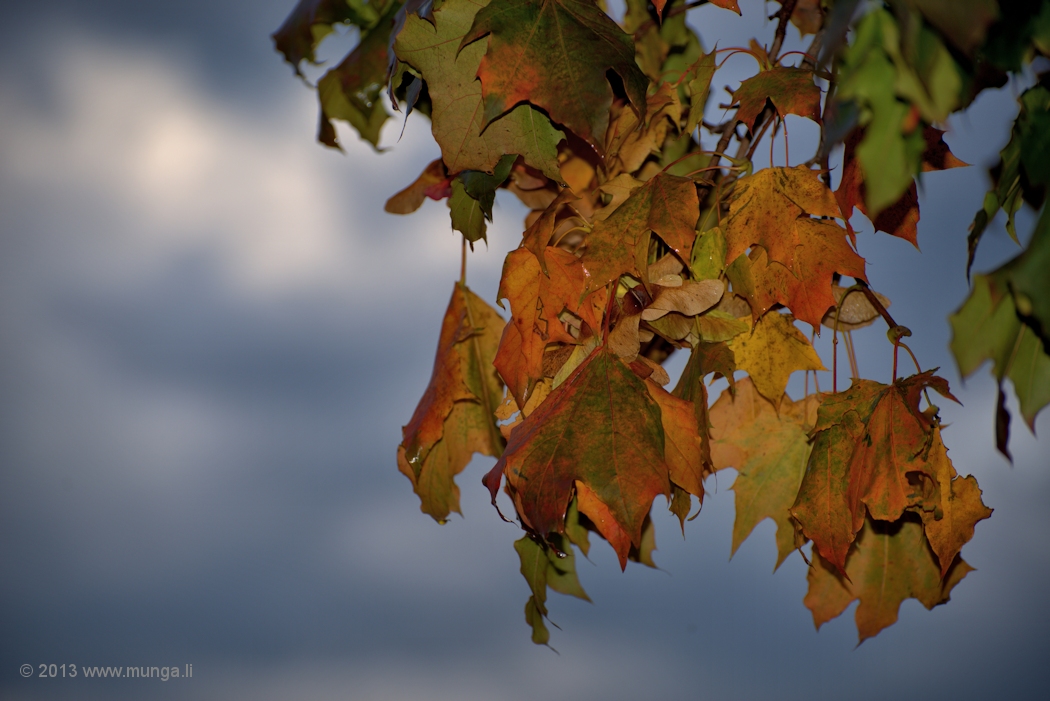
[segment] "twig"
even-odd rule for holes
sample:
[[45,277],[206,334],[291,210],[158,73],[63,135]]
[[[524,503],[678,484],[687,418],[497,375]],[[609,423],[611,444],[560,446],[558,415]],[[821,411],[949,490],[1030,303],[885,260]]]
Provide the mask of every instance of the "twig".
[[778,24],[775,33],[774,41],[769,52],[770,60],[776,64],[778,54],[785,38],[787,25],[795,9],[798,0],[782,0],[783,4],[777,14],[778,20]]

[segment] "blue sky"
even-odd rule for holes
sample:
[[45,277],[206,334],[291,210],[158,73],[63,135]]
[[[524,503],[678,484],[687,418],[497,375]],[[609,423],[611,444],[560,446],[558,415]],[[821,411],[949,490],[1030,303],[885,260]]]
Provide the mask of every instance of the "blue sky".
[[[817,633],[804,606],[805,565],[796,554],[774,575],[773,523],[765,521],[729,562],[733,472],[720,473],[700,516],[679,536],[676,522],[656,509],[659,572],[636,566],[621,574],[611,549],[601,543],[579,569],[593,604],[553,595],[553,651],[531,645],[521,611],[528,595],[511,543],[521,534],[492,511],[479,479],[492,461],[477,459],[459,479],[464,516],[441,528],[425,515],[393,460],[400,433],[428,379],[440,319],[458,271],[459,246],[442,203],[429,202],[411,218],[385,215],[381,204],[438,154],[425,121],[412,118],[402,140],[391,123],[380,155],[344,131],[345,156],[314,144],[316,100],[274,53],[269,38],[293,3],[195,2],[153,6],[114,0],[5,8],[0,35],[0,693],[3,698],[412,699],[639,698],[661,694],[704,699],[882,698],[893,695],[1030,697],[1050,682],[1046,580],[1050,573],[1050,448],[1015,421],[1012,469],[993,449],[994,384],[984,369],[962,385],[949,355],[947,315],[965,298],[965,234],[1011,120],[1017,84],[983,96],[967,116],[953,118],[947,142],[972,167],[924,177],[920,253],[904,242],[867,233],[859,239],[873,285],[892,299],[895,318],[915,331],[913,347],[925,367],[940,366],[966,407],[945,406],[945,439],[958,471],[976,475],[994,512],[962,554],[977,569],[932,613],[908,600],[897,624],[857,648],[851,608]],[[193,680],[23,680],[17,668],[22,664],[194,665]],[[470,286],[493,302],[502,258],[519,240],[524,210],[501,192],[489,241],[470,258]],[[742,44],[763,21],[761,3],[743,0],[744,21],[709,6],[690,15],[708,44]],[[861,372],[887,381],[891,357],[881,328],[857,334]],[[983,242],[976,269],[988,269],[1016,252],[999,220]],[[814,136],[801,121],[790,123],[793,155]],[[750,68],[742,56],[723,79]]]

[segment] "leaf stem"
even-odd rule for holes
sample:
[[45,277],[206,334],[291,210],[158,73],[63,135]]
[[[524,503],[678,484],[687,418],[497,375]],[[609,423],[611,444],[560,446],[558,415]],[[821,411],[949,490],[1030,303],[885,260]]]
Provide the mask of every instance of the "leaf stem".
[[781,9],[777,12],[778,22],[775,32],[774,41],[769,53],[771,61],[776,62],[778,54],[781,48],[786,35],[786,27],[796,7],[798,0],[782,0]]
[[461,262],[461,266],[460,285],[466,285],[466,275],[467,253],[467,240],[465,236],[462,237]]

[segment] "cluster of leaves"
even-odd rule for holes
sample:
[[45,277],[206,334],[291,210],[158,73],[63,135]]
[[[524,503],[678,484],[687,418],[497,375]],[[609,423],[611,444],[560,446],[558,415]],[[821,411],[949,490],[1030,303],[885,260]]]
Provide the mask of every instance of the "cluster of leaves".
[[[297,73],[336,24],[360,31],[357,47],[318,81],[321,142],[338,147],[333,119],[345,120],[375,147],[390,107],[429,116],[442,156],[387,202],[387,211],[408,214],[429,198],[446,201],[465,248],[484,238],[497,188],[509,189],[530,209],[520,246],[507,254],[497,300],[509,313],[509,322],[467,288],[463,271],[444,317],[432,379],[404,433],[397,460],[428,513],[441,522],[460,505],[454,478],[477,452],[499,458],[483,481],[494,503],[503,488],[526,535],[515,544],[531,594],[525,610],[536,643],[548,643],[546,590],[587,598],[575,574],[573,547],[588,555],[591,532],[609,542],[624,568],[630,559],[654,567],[653,501],[661,494],[683,526],[709,475],[729,467],[737,469],[733,551],[765,517],[777,523],[778,564],[812,540],[806,603],[818,627],[859,598],[856,620],[861,641],[894,622],[902,599],[916,598],[929,608],[944,601],[970,568],[958,555],[979,521],[990,516],[974,477],[958,477],[947,455],[930,389],[953,400],[946,381],[928,371],[897,379],[897,352],[910,332],[891,319],[888,299],[872,291],[849,221],[857,208],[878,230],[917,244],[917,179],[922,173],[965,165],[952,155],[935,126],[1050,48],[1050,3],[997,3],[992,0],[904,0],[862,6],[857,0],[781,0],[771,43],[707,52],[685,13],[702,2],[629,0],[619,24],[592,0],[302,0],[273,38]],[[993,273],[975,276],[972,295],[953,318],[953,351],[965,376],[991,358],[997,379],[1011,378],[1028,424],[1050,400],[1050,214],[1044,212],[1026,251]],[[1050,170],[1050,90],[1041,83],[1021,95],[1022,109],[969,238],[971,254],[999,208],[1012,220],[1022,201],[1041,208]],[[843,335],[853,371],[849,389],[834,388],[795,400],[784,394],[790,374],[825,369],[798,322]],[[813,121],[823,134],[819,150],[803,163],[753,170],[758,143],[782,128],[787,149],[787,114]],[[888,325],[895,370],[889,385],[857,377],[850,333],[881,318]],[[733,91],[719,123],[706,122],[713,76],[732,52],[753,56],[758,70]],[[790,23],[814,39],[807,52],[780,52]],[[674,389],[661,364],[673,351],[691,354]],[[1004,453],[1009,419],[1000,394],[997,430]],[[830,157],[841,144],[841,180],[832,191]],[[711,405],[707,387],[720,377],[730,385]],[[739,14],[738,0],[708,0]]]

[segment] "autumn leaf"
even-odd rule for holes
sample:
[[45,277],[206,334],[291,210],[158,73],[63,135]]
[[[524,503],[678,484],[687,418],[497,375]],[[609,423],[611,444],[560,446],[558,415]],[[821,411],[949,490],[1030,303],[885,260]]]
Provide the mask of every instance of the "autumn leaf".
[[692,134],[694,130],[701,123],[708,98],[711,82],[716,69],[716,53],[713,51],[701,56],[683,75],[682,80],[688,88],[689,100],[689,108],[683,133]]
[[555,122],[564,125],[599,149],[603,146],[613,92],[606,75],[611,69],[619,76],[639,117],[645,117],[648,81],[635,62],[633,40],[590,0],[494,0],[480,10],[459,45],[463,52],[469,51],[472,42],[489,36],[474,49],[485,51],[476,74],[481,82],[484,99],[483,125],[487,125],[516,106],[527,102],[543,110]]
[[549,644],[549,633],[544,622],[548,615],[546,605],[547,589],[590,601],[577,578],[574,553],[568,539],[560,534],[552,534],[551,539],[553,546],[540,542],[528,534],[514,543],[514,547],[519,556],[521,573],[532,591],[525,609],[526,620],[533,628],[532,641],[537,644]]
[[414,15],[408,16],[403,30],[397,36],[394,47],[397,57],[419,70],[427,84],[433,102],[432,119],[434,136],[441,148],[443,160],[451,174],[466,170],[492,171],[505,154],[519,154],[528,163],[553,180],[560,181],[557,159],[557,145],[564,137],[542,113],[526,105],[520,105],[495,121],[482,118],[482,88],[475,78],[485,48],[479,43],[457,52],[458,45],[485,1],[447,0],[433,14],[434,24]]
[[758,392],[775,404],[779,404],[791,373],[798,370],[825,370],[812,346],[802,333],[794,326],[792,316],[769,312],[757,322],[751,334],[743,334],[733,339],[729,345],[735,358],[737,369],[746,371],[751,377]]
[[[835,195],[851,234],[853,230],[848,221],[855,206],[864,216],[869,216],[865,200],[864,174],[855,151],[863,138],[864,130],[856,129],[846,138],[843,156],[842,177]],[[900,199],[880,211],[872,221],[875,231],[881,231],[908,241],[918,248],[917,237],[917,224],[920,218],[916,184],[912,182]],[[943,170],[969,165],[954,156],[943,140],[943,131],[928,126],[923,130],[926,148],[922,156],[921,171]]]
[[929,461],[934,423],[918,409],[920,394],[928,387],[953,400],[946,381],[927,371],[886,385],[858,378],[847,391],[824,397],[813,433],[813,451],[792,513],[825,559],[843,571],[849,544],[863,525],[865,515],[884,521],[897,521],[908,507],[923,505],[931,486],[937,485],[936,469]]
[[[700,442],[700,459],[704,477],[715,470],[711,455],[708,395],[704,380],[707,375],[724,376],[733,384],[733,373],[736,368],[733,354],[726,343],[709,343],[699,342],[692,349],[687,363],[672,393],[676,397],[689,402],[692,406]],[[672,511],[679,515],[680,520],[684,518],[680,511],[688,512],[689,500],[676,494],[677,498],[672,500]],[[675,512],[676,505],[681,508],[683,500],[685,508]]]
[[761,520],[769,518],[776,522],[777,568],[796,548],[794,521],[789,511],[796,499],[810,453],[808,434],[815,423],[820,397],[812,394],[797,403],[785,396],[778,409],[757,392],[749,377],[736,383],[736,391],[725,390],[710,410],[712,448],[711,453],[715,469],[736,468],[738,475],[732,487],[735,495],[736,513],[732,541],[733,554]]
[[801,165],[793,168],[771,167],[740,179],[735,186],[725,226],[725,233],[727,245],[726,260],[731,262],[753,245],[761,245],[767,252],[771,261],[781,263],[790,269],[794,267],[796,248],[801,245],[804,233],[796,225],[804,215],[823,216],[841,218],[841,212],[833,194],[820,179],[819,173]]
[[415,181],[388,199],[384,208],[388,213],[397,214],[408,214],[417,210],[423,203],[428,195],[428,191],[434,186],[444,181],[447,176],[443,162],[438,158],[429,164]]
[[819,629],[825,622],[840,615],[852,601],[860,599],[855,616],[860,643],[897,621],[900,604],[907,598],[916,598],[928,609],[947,602],[951,591],[973,568],[958,557],[952,562],[945,577],[928,547],[921,524],[916,518],[909,515],[893,523],[888,523],[867,519],[847,560],[844,576],[815,550],[808,576],[809,588],[803,603],[812,611],[815,626]]
[[798,319],[816,328],[831,308],[836,304],[832,282],[836,273],[866,280],[864,261],[850,246],[847,240],[847,231],[832,221],[803,218],[797,220],[796,227],[801,243],[797,249],[793,269],[776,261],[770,262],[764,247],[754,246],[748,256],[740,256],[727,273],[736,291],[747,298],[756,319],[777,304],[785,305]]
[[942,442],[939,428],[935,428],[930,451],[930,460],[939,488],[940,498],[935,508],[921,511],[926,536],[940,564],[942,578],[946,576],[949,569],[964,544],[973,538],[976,523],[991,516],[993,510],[983,505],[982,492],[973,476],[959,477],[947,455],[947,451]]
[[592,305],[584,301],[585,278],[582,264],[571,252],[548,246],[545,257],[548,263],[548,273],[544,274],[536,257],[527,248],[518,248],[507,255],[497,299],[506,299],[510,302],[511,320],[504,332],[495,360],[495,366],[512,392],[519,406],[523,406],[533,383],[543,377],[543,356],[548,343],[575,343],[576,339],[564,328],[558,317],[566,309],[580,317],[596,332],[600,321],[595,317]]
[[363,31],[359,44],[334,68],[326,73],[317,84],[321,110],[318,140],[331,148],[340,148],[332,119],[341,119],[351,124],[366,141],[378,148],[381,127],[388,118],[381,97],[389,73],[388,50],[389,38],[398,4],[393,2],[374,27]]
[[814,82],[814,73],[810,70],[799,68],[777,66],[744,80],[733,94],[737,109],[736,117],[753,132],[757,118],[764,109],[768,99],[782,120],[788,114],[793,114],[811,119],[819,124],[821,120],[820,115],[820,89]]
[[701,442],[693,402],[675,396],[653,381],[647,380],[645,384],[650,396],[659,404],[665,440],[665,457],[669,472],[669,480],[674,484],[703,501],[704,491],[703,487],[704,471],[701,455]]
[[321,40],[331,33],[334,25],[342,23],[354,24],[366,30],[374,25],[379,16],[375,8],[365,2],[349,2],[345,0],[300,0],[295,7],[272,37],[276,48],[293,68],[298,76],[302,76],[300,65],[303,60],[316,64],[315,51]]
[[441,522],[452,511],[459,513],[459,491],[452,478],[466,467],[474,452],[499,457],[503,442],[492,416],[501,395],[501,384],[492,366],[504,322],[497,313],[464,285],[457,283],[443,321],[431,380],[410,421],[402,430],[403,439],[398,451],[398,467],[410,480],[421,501],[421,510]]
[[[565,515],[577,480],[593,493],[591,502],[609,511],[609,523],[625,532],[628,545],[640,546],[643,522],[657,494],[671,495],[660,408],[647,392],[645,383],[605,348],[599,348],[512,433],[507,448],[486,479],[494,501],[500,475],[506,475],[508,491],[524,524],[541,537],[564,531]],[[616,550],[624,565],[629,548],[620,543]],[[581,498],[579,509],[594,520],[594,510],[586,508]]]
[[655,233],[684,261],[688,261],[696,234],[695,228],[699,213],[699,204],[694,183],[691,179],[660,173],[640,187],[607,217],[595,224],[592,231],[588,234],[582,259],[588,277],[587,290],[591,291],[603,287],[626,272],[644,283],[647,279],[650,232]]
[[523,234],[522,246],[531,251],[536,257],[544,274],[548,273],[544,253],[554,234],[557,215],[562,206],[578,199],[569,188],[562,190]]

